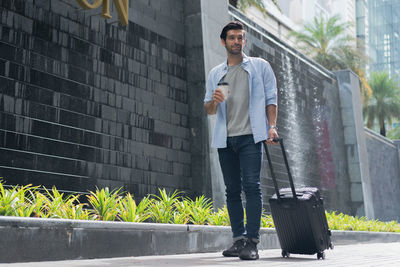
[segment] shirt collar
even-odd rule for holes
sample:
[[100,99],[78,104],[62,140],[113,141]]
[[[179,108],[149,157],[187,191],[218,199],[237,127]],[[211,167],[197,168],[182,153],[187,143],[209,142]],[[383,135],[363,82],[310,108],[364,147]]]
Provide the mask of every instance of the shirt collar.
[[244,53],[243,54],[243,58],[242,65],[246,65],[249,61],[249,57]]
[[[244,66],[248,63],[249,59],[249,58],[246,54],[242,52],[243,58],[241,63],[243,67]],[[223,67],[225,67],[222,69],[227,70],[228,68],[228,66],[227,59],[224,63]]]

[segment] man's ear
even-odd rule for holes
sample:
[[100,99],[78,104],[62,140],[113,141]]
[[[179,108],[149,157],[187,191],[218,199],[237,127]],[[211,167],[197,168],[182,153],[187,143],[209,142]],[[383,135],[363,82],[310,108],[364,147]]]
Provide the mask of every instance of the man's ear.
[[220,41],[221,39],[221,44],[225,47],[226,47],[226,43],[224,39],[221,38]]

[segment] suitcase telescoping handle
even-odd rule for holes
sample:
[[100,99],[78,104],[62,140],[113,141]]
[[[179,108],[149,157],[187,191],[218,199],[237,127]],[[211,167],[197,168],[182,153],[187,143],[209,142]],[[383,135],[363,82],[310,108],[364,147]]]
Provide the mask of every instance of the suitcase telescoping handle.
[[[282,138],[274,138],[273,141],[275,142],[279,142],[286,167],[288,173],[290,185],[294,200],[298,198],[297,197],[294,185],[292,176],[290,170],[287,157]],[[263,142],[264,148],[266,152],[267,157],[270,170],[273,182],[277,197],[280,201],[281,196],[280,198],[279,190],[275,174],[273,170],[272,162],[271,159],[267,145],[265,142]]]

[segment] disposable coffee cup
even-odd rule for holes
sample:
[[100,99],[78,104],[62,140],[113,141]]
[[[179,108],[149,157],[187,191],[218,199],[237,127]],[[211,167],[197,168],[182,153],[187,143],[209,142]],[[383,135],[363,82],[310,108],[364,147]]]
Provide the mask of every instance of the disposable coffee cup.
[[229,98],[230,93],[229,84],[226,82],[220,82],[222,83],[218,83],[218,87],[222,92],[224,96],[224,100],[227,100],[228,96]]

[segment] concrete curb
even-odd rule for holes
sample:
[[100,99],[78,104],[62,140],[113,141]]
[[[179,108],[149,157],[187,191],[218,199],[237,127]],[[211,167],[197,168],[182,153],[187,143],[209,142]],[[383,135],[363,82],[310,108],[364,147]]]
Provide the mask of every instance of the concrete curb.
[[[230,227],[213,226],[180,225],[145,223],[133,223],[73,220],[12,217],[0,216],[0,262],[17,262],[81,259],[153,255],[212,252],[221,251],[232,242]],[[400,242],[400,234],[346,231],[333,231],[332,240],[335,245],[340,245],[370,242]],[[260,249],[273,249],[280,248],[279,242],[274,229],[262,229]]]

